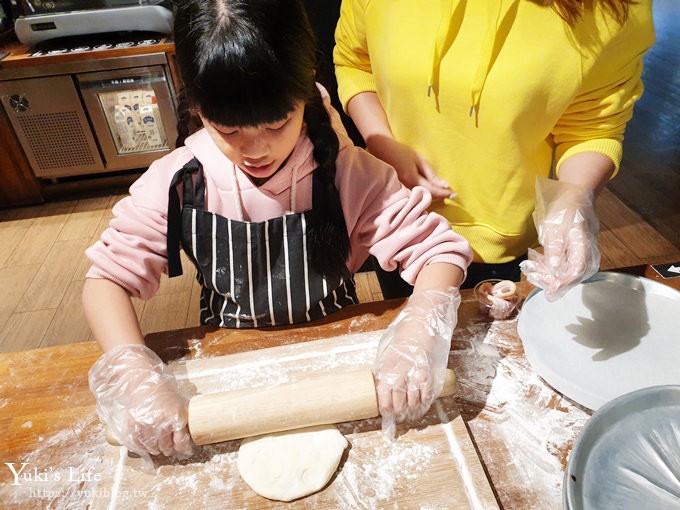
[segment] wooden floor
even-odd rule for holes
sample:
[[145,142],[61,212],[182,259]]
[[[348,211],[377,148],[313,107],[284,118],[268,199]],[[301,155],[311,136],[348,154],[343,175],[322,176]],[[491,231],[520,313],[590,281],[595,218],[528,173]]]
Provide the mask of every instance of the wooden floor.
[[[93,340],[81,307],[81,292],[89,262],[83,251],[94,242],[108,225],[113,204],[122,196],[112,196],[49,203],[41,206],[0,210],[0,352],[16,351],[55,345]],[[171,279],[164,277],[157,295],[148,301],[134,300],[143,332],[147,333],[198,325],[198,309],[199,289],[192,264],[184,257],[183,264],[185,275]],[[359,300],[366,302],[383,298],[374,273],[360,273],[357,277]]]
[[[36,207],[0,210],[0,352],[16,351],[48,346],[92,340],[81,306],[80,295],[89,264],[83,251],[98,238],[111,217],[111,207],[121,196],[100,197],[50,203]],[[649,263],[674,262],[680,260],[680,250],[664,238],[638,215],[626,207],[610,192],[605,190],[598,203],[602,226],[600,237],[603,269]],[[192,265],[184,259],[185,275],[171,280],[164,277],[158,294],[148,301],[134,300],[144,333],[198,325],[198,290]],[[365,302],[383,299],[374,273],[357,273],[357,287],[360,301]]]

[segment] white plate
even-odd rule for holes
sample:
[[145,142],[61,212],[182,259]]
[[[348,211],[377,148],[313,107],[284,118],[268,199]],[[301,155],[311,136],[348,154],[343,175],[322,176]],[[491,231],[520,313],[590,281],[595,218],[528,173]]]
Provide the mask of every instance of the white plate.
[[528,360],[535,371],[552,387],[570,399],[592,410],[621,395],[650,386],[680,384],[680,292],[649,279],[620,273],[603,272],[570,290],[563,298],[549,303],[539,289],[529,294],[520,312],[518,330]]
[[645,509],[662,510],[678,510],[680,506],[680,398],[680,386],[657,386],[636,391],[617,398],[604,406],[593,415],[578,438],[570,455],[563,488],[564,508],[568,510],[641,510]]

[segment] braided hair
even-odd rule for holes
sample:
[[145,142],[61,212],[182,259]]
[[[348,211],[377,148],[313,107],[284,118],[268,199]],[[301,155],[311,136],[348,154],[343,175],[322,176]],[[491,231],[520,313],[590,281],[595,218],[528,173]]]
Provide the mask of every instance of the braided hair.
[[319,167],[315,170],[318,180],[318,195],[314,196],[314,213],[310,227],[310,241],[315,269],[326,268],[339,269],[347,261],[350,251],[350,244],[339,194],[335,185],[336,163],[339,147],[338,137],[331,125],[330,117],[317,88],[316,95],[305,105],[304,120],[307,126],[307,134],[314,146],[313,156]]
[[308,136],[313,144],[313,155],[318,167],[315,172],[319,186],[315,186],[314,210],[310,217],[308,233],[312,263],[316,270],[327,275],[347,262],[350,250],[349,239],[335,179],[339,142],[315,81],[318,65],[316,39],[301,0],[176,0],[175,7],[174,37],[177,63],[182,83],[182,111],[198,112],[211,123],[230,126],[254,126],[282,121],[301,99],[305,104],[304,119]]

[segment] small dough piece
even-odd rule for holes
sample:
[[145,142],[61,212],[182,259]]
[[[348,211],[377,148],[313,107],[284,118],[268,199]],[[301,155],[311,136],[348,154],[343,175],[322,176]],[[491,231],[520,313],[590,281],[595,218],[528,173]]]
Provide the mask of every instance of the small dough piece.
[[238,454],[237,465],[240,475],[253,491],[264,497],[272,500],[289,501],[303,497],[318,491],[324,487],[332,477],[338,466],[348,442],[336,427],[329,425],[323,425],[247,438],[242,441]]

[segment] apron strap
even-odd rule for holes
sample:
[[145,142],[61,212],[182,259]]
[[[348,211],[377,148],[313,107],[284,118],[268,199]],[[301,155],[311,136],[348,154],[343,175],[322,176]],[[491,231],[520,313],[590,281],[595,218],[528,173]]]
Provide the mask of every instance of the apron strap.
[[[167,247],[168,269],[168,276],[173,277],[182,275],[182,268],[180,254],[180,246],[182,227],[180,199],[177,190],[177,185],[183,180],[184,198],[186,204],[186,199],[191,197],[196,198],[192,188],[191,193],[187,193],[187,185],[192,187],[192,174],[200,169],[200,165],[197,159],[193,158],[178,171],[174,175],[169,186],[168,199],[167,232],[166,239]],[[201,179],[203,185],[202,173],[200,171]],[[201,205],[204,199],[201,198]]]

